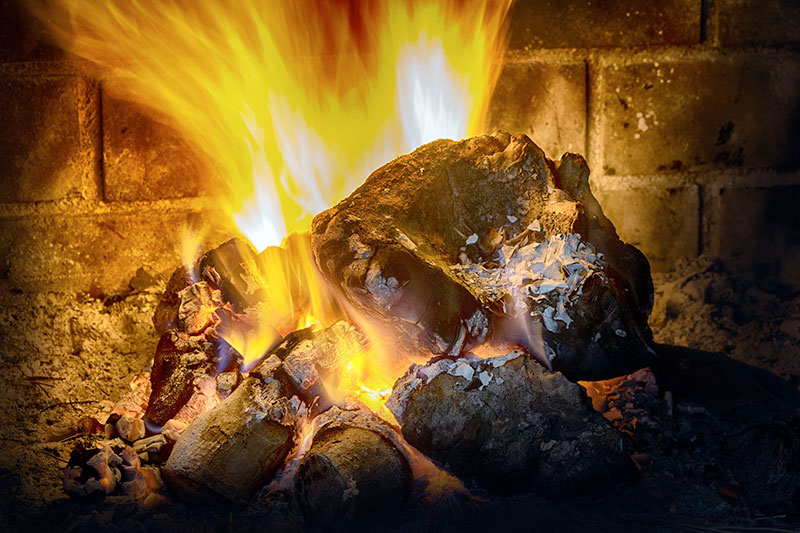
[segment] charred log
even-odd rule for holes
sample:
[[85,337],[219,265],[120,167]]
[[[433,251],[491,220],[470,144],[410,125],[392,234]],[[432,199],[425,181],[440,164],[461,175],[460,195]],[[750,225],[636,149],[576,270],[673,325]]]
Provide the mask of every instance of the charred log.
[[271,478],[284,461],[293,444],[294,426],[297,403],[286,399],[286,385],[272,376],[248,377],[230,396],[214,408],[199,416],[186,428],[178,439],[163,471],[165,479],[174,490],[186,499],[217,502],[241,502],[249,500],[255,491]]
[[334,407],[318,417],[313,444],[300,463],[295,478],[295,488],[302,511],[309,522],[323,527],[327,530],[345,530],[360,522],[383,512],[398,508],[404,504],[410,496],[413,480],[409,461],[398,445],[397,437],[392,428],[365,408],[353,412]]
[[621,242],[588,187],[588,168],[581,157],[567,153],[558,164],[546,159],[541,150],[524,135],[513,137],[501,132],[458,142],[439,139],[378,169],[350,197],[314,218],[312,240],[315,258],[322,272],[356,305],[387,324],[418,348],[455,356],[491,338],[497,344],[522,344],[546,366],[561,371],[571,379],[596,379],[628,373],[650,363],[654,358],[647,318],[652,306],[653,291],[648,262],[638,250]]
[[443,467],[465,479],[473,479],[488,489],[501,492],[535,489],[543,493],[577,493],[624,480],[633,474],[634,468],[624,450],[623,439],[604,418],[592,410],[581,388],[560,374],[549,373],[523,351],[513,351],[507,355],[483,360],[471,357],[454,360],[443,358],[423,366],[413,365],[405,376],[398,380],[387,405],[401,423],[403,435],[407,441]]
[[200,338],[193,338],[182,332],[172,330],[162,335],[157,347],[150,379],[152,388],[145,416],[146,420],[160,426],[175,416],[189,401],[194,391],[196,382],[206,377],[213,378],[216,372],[214,357],[214,350],[212,344]]

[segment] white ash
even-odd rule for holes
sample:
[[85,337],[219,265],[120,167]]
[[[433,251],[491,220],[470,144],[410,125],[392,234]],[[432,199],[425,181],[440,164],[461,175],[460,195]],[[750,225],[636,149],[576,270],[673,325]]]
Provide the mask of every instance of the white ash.
[[[555,333],[569,327],[574,320],[569,311],[582,293],[584,283],[592,276],[604,276],[605,261],[591,243],[582,242],[579,234],[557,234],[541,242],[501,246],[489,263],[470,263],[450,266],[452,273],[475,290],[486,303],[499,303],[504,307],[504,311],[518,317],[525,313],[539,318],[548,330]],[[540,225],[535,221],[527,227],[532,231],[538,231]],[[505,309],[506,301],[513,302],[513,309]]]
[[483,359],[469,352],[457,359],[444,358],[422,365],[412,364],[406,373],[395,382],[392,393],[385,405],[401,424],[407,401],[412,391],[428,383],[444,372],[469,382],[477,379],[480,384],[476,389],[481,390],[493,380],[500,386],[504,381],[500,378],[494,378],[491,369],[501,367],[510,361],[526,355],[524,351],[517,349],[505,355]]

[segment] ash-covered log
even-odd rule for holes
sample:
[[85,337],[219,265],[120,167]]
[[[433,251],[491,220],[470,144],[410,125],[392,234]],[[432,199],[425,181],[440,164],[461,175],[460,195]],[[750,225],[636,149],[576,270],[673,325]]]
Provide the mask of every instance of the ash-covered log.
[[580,386],[569,381],[561,374],[548,372],[529,355],[518,349],[503,356],[485,359],[469,356],[460,359],[440,358],[425,365],[414,365],[397,381],[387,406],[401,423],[403,435],[408,442],[443,467],[465,479],[473,479],[486,488],[500,492],[537,490],[545,494],[591,492],[634,475],[635,468],[627,455],[622,437],[604,418],[594,411]]
[[497,133],[456,142],[441,140],[429,143],[373,172],[361,187],[336,206],[318,215],[313,221],[312,246],[319,269],[357,306],[395,329],[399,337],[424,350],[455,356],[485,342],[523,345],[547,367],[561,371],[571,379],[601,379],[628,373],[649,364],[655,356],[650,346],[652,335],[646,321],[652,307],[653,289],[647,260],[637,249],[622,242],[589,189],[587,165],[581,156],[566,153],[559,162],[550,161],[528,137]]
[[187,499],[217,502],[243,502],[249,500],[255,491],[271,478],[284,461],[293,444],[295,418],[299,402],[296,398],[288,400],[286,384],[274,374],[281,362],[275,356],[259,365],[230,396],[214,408],[197,417],[181,434],[163,470],[164,477],[171,488]]
[[347,530],[384,512],[399,508],[406,503],[411,493],[413,478],[408,458],[403,452],[394,429],[363,406],[354,410],[333,407],[315,419],[316,429],[311,447],[300,462],[295,476],[295,489],[303,514],[310,523],[328,530]]

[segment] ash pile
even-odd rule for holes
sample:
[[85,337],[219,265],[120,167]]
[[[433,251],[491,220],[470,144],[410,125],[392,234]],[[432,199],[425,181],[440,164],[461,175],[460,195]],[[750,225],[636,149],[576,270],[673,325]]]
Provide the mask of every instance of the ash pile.
[[[710,449],[731,473],[717,485],[724,488],[745,479],[754,489],[737,493],[738,500],[768,507],[790,502],[800,477],[796,393],[777,378],[716,356],[701,356],[655,344],[647,321],[654,301],[648,261],[637,249],[621,241],[590,190],[586,162],[573,153],[551,162],[528,137],[498,133],[457,142],[440,139],[380,167],[350,197],[315,218],[311,232],[259,253],[236,238],[203,255],[191,269],[180,267],[171,278],[153,321],[160,338],[151,370],[134,381],[131,392],[96,423],[97,442],[76,448],[64,473],[64,490],[80,499],[121,493],[135,495],[145,506],[157,506],[172,497],[221,505],[247,505],[267,492],[287,494],[310,526],[345,529],[382,512],[442,505],[441,492],[475,502],[469,493],[495,495],[534,494],[548,498],[583,498],[649,482],[646,459],[681,444],[651,429],[674,427],[669,417],[676,408],[717,410],[735,391],[753,413],[767,409],[777,442],[760,461],[748,464],[747,455],[759,446],[755,415],[738,421],[730,412],[712,411],[716,427],[748,429],[721,455],[718,440]],[[386,335],[397,358],[412,356],[418,361],[399,373],[380,413],[354,398],[331,393],[354,354],[367,353],[375,340],[356,325],[366,318]],[[313,260],[315,283],[326,287],[324,325],[292,331],[316,299],[298,262]],[[644,400],[618,401],[629,392],[630,374],[639,371],[654,375]],[[278,284],[291,305],[271,307]],[[243,343],[257,330],[259,343]],[[712,375],[720,387],[703,386]],[[266,265],[272,285],[263,283]]]

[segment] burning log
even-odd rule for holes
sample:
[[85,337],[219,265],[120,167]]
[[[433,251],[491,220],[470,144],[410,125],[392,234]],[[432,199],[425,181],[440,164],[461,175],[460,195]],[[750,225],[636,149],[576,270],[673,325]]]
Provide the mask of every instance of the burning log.
[[187,499],[236,502],[245,501],[276,472],[283,463],[292,446],[296,411],[299,402],[286,399],[286,385],[273,375],[281,361],[272,356],[269,363],[265,362],[236,388],[229,397],[214,408],[199,416],[186,428],[178,439],[163,471],[165,479],[172,488]]
[[252,246],[239,239],[233,238],[201,256],[194,268],[189,271],[183,265],[174,271],[168,282],[163,295],[154,313],[153,324],[158,334],[162,335],[171,329],[180,328],[179,313],[184,299],[181,293],[191,285],[194,277],[199,281],[210,282],[220,291],[220,299],[233,304],[235,308],[240,310],[256,303],[259,296],[251,292],[246,281],[244,264],[255,259],[256,253]]
[[331,399],[326,396],[323,383],[327,380],[329,386],[333,386],[345,363],[353,358],[354,353],[365,348],[366,340],[355,327],[343,321],[340,321],[318,332],[307,332],[290,336],[279,348],[276,352],[283,360],[282,368],[299,397],[308,405],[315,405],[319,412],[331,406]]
[[213,347],[211,343],[175,330],[171,330],[162,336],[157,347],[153,368],[150,377],[152,388],[145,416],[147,421],[160,426],[176,416],[181,409],[191,398],[197,381],[207,377],[213,380],[216,370]]
[[363,407],[353,411],[333,407],[315,419],[317,428],[313,438],[313,444],[301,461],[296,472],[295,485],[298,500],[306,519],[329,530],[346,530],[359,521],[402,506],[410,496],[413,480],[409,461],[398,442],[398,438],[393,428]]
[[546,366],[560,371],[571,379],[600,379],[628,373],[650,363],[656,357],[650,346],[653,336],[646,322],[652,306],[653,291],[647,259],[632,246],[622,243],[589,189],[587,163],[579,156],[566,153],[558,163],[546,159],[542,151],[524,135],[515,137],[501,132],[458,142],[439,139],[378,169],[348,198],[314,218],[312,237],[313,254],[323,274],[341,289],[350,301],[395,329],[401,339],[410,339],[414,346],[440,354],[457,355],[490,339],[495,344],[522,344]]
[[625,453],[622,438],[604,418],[592,410],[580,386],[570,382],[562,374],[550,373],[524,352],[516,350],[506,355],[483,360],[472,356],[459,359],[440,358],[422,366],[414,365],[397,381],[387,406],[401,423],[403,435],[407,441],[442,466],[465,479],[474,479],[484,487],[498,491],[534,489],[544,493],[572,493],[621,480],[634,472],[634,467]]

